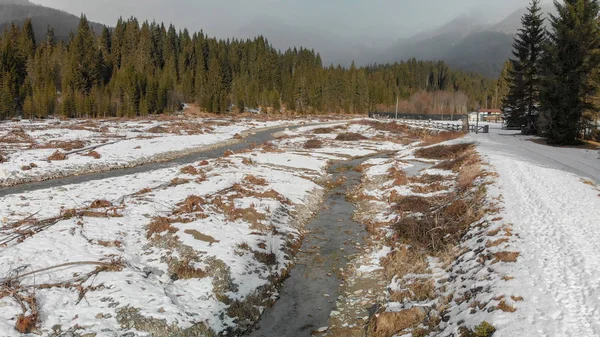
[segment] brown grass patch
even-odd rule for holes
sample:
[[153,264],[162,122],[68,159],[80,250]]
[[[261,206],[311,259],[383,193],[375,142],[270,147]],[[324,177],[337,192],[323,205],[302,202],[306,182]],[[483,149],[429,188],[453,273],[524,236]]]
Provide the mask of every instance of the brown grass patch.
[[255,186],[266,186],[268,185],[267,181],[263,178],[259,178],[255,176],[251,175],[248,175],[244,177],[244,181],[249,183]]
[[186,184],[190,182],[190,180],[181,178],[175,178],[170,181],[169,186],[173,187],[176,186]]
[[24,129],[20,128],[15,128],[8,132],[5,136],[1,137],[0,138],[0,143],[35,143],[34,139],[29,135],[26,133]]
[[179,230],[176,228],[171,226],[172,224],[171,219],[164,217],[158,217],[154,218],[147,228],[147,238],[149,239],[155,234],[159,234],[164,232],[175,233]]
[[438,145],[436,146],[418,149],[414,154],[418,157],[429,159],[448,160],[457,158],[460,154],[464,153],[469,150],[474,149],[475,145],[471,143],[465,143],[467,144],[444,145]]
[[498,253],[494,253],[494,258],[495,258],[492,264],[498,263],[499,262],[512,263],[516,262],[521,253],[517,252],[496,252]]
[[594,187],[596,187],[595,181],[594,183],[593,181],[586,179],[582,179],[582,182],[587,185]]
[[136,195],[141,195],[146,194],[152,192],[152,189],[148,188],[145,188],[133,194]]
[[390,178],[394,180],[394,185],[397,186],[401,186],[406,185],[409,181],[409,180],[404,171],[395,167],[391,167],[388,171],[388,176],[389,174]]
[[338,135],[335,139],[339,141],[359,141],[369,139],[361,134],[349,132],[347,133],[342,133]]
[[51,155],[47,158],[50,161],[62,161],[67,159],[67,156],[63,153],[58,150]]
[[83,154],[81,155],[91,157],[95,159],[100,159],[101,157],[101,155],[96,151],[91,151],[85,154]]
[[0,154],[0,163],[4,163],[8,161],[8,160],[1,152]]
[[170,268],[171,273],[173,274],[172,277],[176,275],[176,279],[201,279],[207,277],[208,273],[199,268],[196,268],[190,265],[191,261],[184,261],[175,263],[173,267]]
[[238,133],[237,133],[232,137],[237,140],[242,140],[243,138],[243,136]]
[[476,179],[482,175],[483,171],[480,165],[476,164],[472,164],[474,165],[463,166],[460,171],[457,182],[458,188],[462,190],[467,190],[474,187]]
[[178,208],[174,212],[174,214],[189,214],[197,212],[203,212],[203,207],[201,206],[207,203],[202,197],[191,195],[186,198],[183,202],[177,204]]
[[423,322],[426,317],[423,309],[417,308],[411,308],[413,309],[404,310],[397,312],[384,312],[375,316],[375,320],[370,324],[368,336],[379,337],[390,337],[406,329],[414,327]]
[[464,136],[464,134],[460,132],[454,132],[442,131],[444,132],[435,133],[431,133],[427,134],[422,137],[423,141],[423,143],[427,145],[431,145],[440,143],[455,139],[460,138]]
[[387,256],[382,259],[382,264],[385,269],[386,275],[390,280],[395,276],[401,276],[409,274],[428,274],[428,263],[426,259],[426,255],[412,247],[404,245],[400,248],[395,250]]
[[524,298],[520,296],[517,296],[519,297],[513,295],[512,294],[511,299],[516,302],[520,302],[524,300]]
[[503,300],[497,305],[498,309],[503,311],[504,312],[515,312],[516,310],[517,309],[509,305]]
[[193,166],[189,165],[180,169],[180,172],[184,174],[194,175],[198,175],[199,173],[198,169],[197,169]]
[[487,248],[496,247],[500,245],[509,241],[509,239],[507,238],[503,238],[493,241],[488,241],[486,245]]
[[96,200],[91,203],[90,208],[95,209],[101,208],[105,208],[112,207],[113,205],[110,201],[106,200]]
[[201,166],[205,166],[209,165],[209,162],[206,160],[204,160],[200,162],[199,165]]
[[35,148],[61,149],[68,152],[71,151],[84,148],[86,145],[85,141],[79,140],[74,140],[72,141],[56,141],[50,142],[46,144],[35,146]]
[[303,147],[305,149],[318,149],[323,147],[323,142],[320,140],[315,139],[311,139],[306,142]]
[[327,128],[318,128],[313,130],[312,133],[315,134],[331,134],[336,132],[337,131],[333,128],[329,128],[331,127]]
[[38,319],[38,315],[34,314],[26,316],[22,314],[18,316],[17,321],[15,327],[16,330],[21,333],[32,333],[36,326]]
[[397,134],[406,134],[411,129],[404,124],[400,124],[396,122],[384,122],[368,120],[364,120],[354,123],[357,124],[366,125],[371,127],[377,130]]
[[416,280],[415,282],[405,286],[406,289],[396,292],[391,295],[392,302],[398,302],[402,303],[407,299],[412,302],[417,301],[423,301],[433,299],[435,298],[435,288],[434,281],[431,279],[423,281],[421,280]]
[[234,153],[234,152],[230,150],[228,150],[224,152],[223,157],[229,157],[235,154]]

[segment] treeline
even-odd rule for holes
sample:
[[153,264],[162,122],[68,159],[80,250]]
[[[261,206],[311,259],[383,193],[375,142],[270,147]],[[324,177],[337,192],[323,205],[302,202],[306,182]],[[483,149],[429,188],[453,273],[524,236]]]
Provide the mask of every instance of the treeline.
[[51,27],[44,41],[36,41],[31,20],[26,20],[21,29],[16,24],[6,28],[0,40],[0,119],[21,115],[27,118],[42,118],[52,114],[70,117],[130,117],[176,111],[182,103],[197,103],[204,111],[218,113],[241,110],[246,106],[271,111],[293,111],[299,113],[365,113],[379,106],[394,106],[397,96],[406,101],[419,92],[446,92],[451,96],[469,97],[466,102],[448,106],[448,113],[461,112],[487,101],[495,83],[480,75],[451,70],[442,62],[423,62],[414,60],[390,65],[376,65],[365,68],[332,66],[324,67],[319,54],[307,49],[290,49],[284,52],[277,51],[262,36],[251,40],[219,40],[208,37],[202,32],[191,35],[187,30],[177,31],[174,27],[145,22],[140,25],[136,19],[120,20],[114,29],[105,28],[99,36],[93,32],[86,17],[82,16],[77,30],[66,43],[57,40]]
[[508,83],[508,92],[503,102],[505,115],[509,123],[515,126],[523,126],[524,133],[544,135],[552,144],[577,144],[582,137],[600,139],[600,130],[598,126],[600,115],[598,111],[600,100],[599,94],[600,78],[600,3],[596,0],[567,0],[555,3],[558,15],[550,17],[551,30],[545,31],[543,15],[538,0],[533,0],[522,20],[522,27],[514,42],[514,57],[505,67],[501,81]]

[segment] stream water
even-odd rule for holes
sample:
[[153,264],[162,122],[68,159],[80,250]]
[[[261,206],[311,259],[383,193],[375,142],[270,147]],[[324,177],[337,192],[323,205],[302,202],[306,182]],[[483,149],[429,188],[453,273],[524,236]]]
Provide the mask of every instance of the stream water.
[[356,206],[346,200],[346,189],[356,187],[360,182],[361,174],[352,169],[369,158],[362,158],[356,160],[340,162],[331,166],[330,172],[335,180],[345,177],[344,183],[328,191],[322,210],[306,227],[309,232],[306,236],[301,249],[297,256],[296,264],[289,277],[284,283],[280,292],[280,297],[274,306],[266,311],[261,318],[258,329],[248,336],[253,337],[295,337],[310,336],[314,332],[327,325],[330,312],[334,310],[340,284],[344,281],[340,278],[340,269],[346,266],[351,255],[357,253],[357,248],[363,243],[364,237],[367,233],[362,225],[351,219]]

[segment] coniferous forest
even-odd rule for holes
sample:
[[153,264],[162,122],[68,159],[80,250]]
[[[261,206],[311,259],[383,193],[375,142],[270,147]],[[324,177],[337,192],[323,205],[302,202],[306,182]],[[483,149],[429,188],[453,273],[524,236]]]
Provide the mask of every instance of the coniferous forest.
[[[105,27],[100,35],[94,34],[86,17],[82,15],[78,29],[67,41],[57,41],[50,26],[44,41],[36,41],[30,19],[21,26],[8,26],[0,40],[0,119],[22,116],[26,118],[43,118],[47,116],[80,117],[131,117],[177,111],[183,103],[195,103],[205,112],[221,113],[241,111],[243,107],[260,108],[268,112],[323,113],[360,113],[393,107],[397,98],[410,103],[409,110],[417,106],[421,112],[433,112],[434,108],[446,113],[460,113],[498,101],[495,81],[480,75],[451,70],[444,62],[427,62],[414,60],[388,65],[375,65],[367,67],[324,65],[319,54],[311,49],[295,48],[283,52],[273,49],[265,38],[259,37],[252,40],[219,40],[207,37],[203,32],[191,34],[186,30],[177,31],[174,26],[145,22],[141,24],[134,18],[118,21],[114,28]],[[442,98],[451,103],[443,104],[438,101]]]

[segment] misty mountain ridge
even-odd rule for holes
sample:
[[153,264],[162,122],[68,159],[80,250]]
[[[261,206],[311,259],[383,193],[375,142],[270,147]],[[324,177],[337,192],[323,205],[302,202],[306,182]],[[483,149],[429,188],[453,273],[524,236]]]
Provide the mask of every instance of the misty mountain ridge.
[[[414,58],[424,60],[443,60],[453,67],[468,71],[478,72],[490,77],[498,76],[506,59],[512,56],[512,43],[515,34],[521,26],[521,18],[527,8],[520,8],[499,22],[487,22],[481,13],[474,12],[461,15],[440,26],[423,31],[410,37],[397,39],[395,43],[391,37],[400,35],[391,30],[388,36],[370,36],[368,30],[361,36],[344,36],[339,33],[325,30],[318,26],[294,25],[283,19],[274,17],[265,17],[252,21],[236,33],[236,38],[252,38],[259,35],[264,36],[276,49],[283,50],[294,47],[312,49],[320,53],[325,66],[330,64],[348,66],[354,61],[357,66],[379,63],[391,63]],[[21,25],[27,17],[32,18],[37,41],[45,39],[47,26],[54,27],[57,40],[67,40],[71,32],[76,31],[80,17],[66,12],[34,4],[27,0],[0,0],[0,26],[8,26],[12,22]],[[553,5],[542,5],[542,11],[556,13]],[[104,26],[92,22],[92,29],[98,34]]]
[[[423,60],[445,60],[449,65],[463,70],[477,72],[489,77],[498,77],[506,60],[512,56],[512,45],[515,35],[521,27],[521,18],[528,10],[524,7],[515,11],[501,21],[495,24],[486,23],[478,14],[462,15],[439,27],[417,34],[409,39],[400,39],[391,47],[378,56],[374,61],[379,62],[392,62],[415,58]],[[546,16],[550,13],[555,13],[554,6],[545,4],[542,9]]]
[[[71,32],[76,32],[79,23],[80,17],[63,11],[35,4],[27,0],[0,0],[0,27],[9,27],[13,22],[21,27],[26,18],[31,18],[36,38],[39,42],[45,40],[48,25],[55,30],[55,36],[57,40],[67,41]],[[103,25],[91,22],[91,28],[98,34],[102,31]]]

